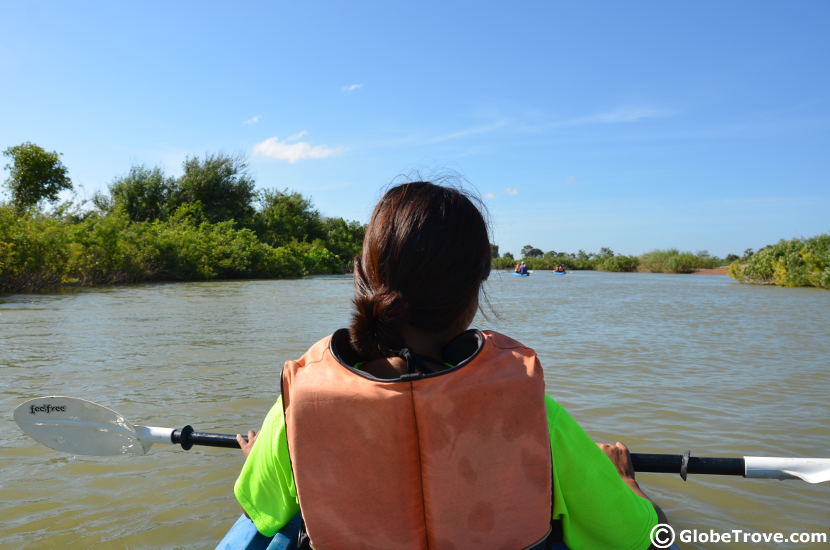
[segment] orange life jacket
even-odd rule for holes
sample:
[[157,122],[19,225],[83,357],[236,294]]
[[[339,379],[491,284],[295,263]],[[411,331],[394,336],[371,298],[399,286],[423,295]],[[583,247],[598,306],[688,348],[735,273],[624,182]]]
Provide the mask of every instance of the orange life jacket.
[[301,509],[312,545],[318,549],[443,549],[486,548],[515,550],[534,546],[548,536],[551,519],[551,449],[545,408],[543,372],[534,351],[496,332],[479,332],[483,340],[477,353],[456,367],[434,373],[413,373],[394,380],[381,380],[342,364],[331,349],[331,335],[316,343],[297,361],[286,361],[281,377],[289,451]]

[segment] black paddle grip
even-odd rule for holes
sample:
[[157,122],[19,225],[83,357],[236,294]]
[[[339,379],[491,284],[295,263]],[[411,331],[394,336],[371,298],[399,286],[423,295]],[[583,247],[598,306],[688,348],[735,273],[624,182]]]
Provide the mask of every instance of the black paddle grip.
[[[239,448],[239,444],[236,440],[236,436],[231,434],[210,433],[196,432],[189,424],[180,430],[174,430],[171,435],[171,441],[175,444],[179,443],[184,450],[189,450],[194,445],[229,448]],[[242,437],[247,440],[247,436]]]
[[640,453],[631,453],[632,464],[636,472],[667,473],[678,473],[685,479],[685,474],[736,475],[744,476],[745,471],[744,458],[723,458],[697,457],[686,455],[675,455]]

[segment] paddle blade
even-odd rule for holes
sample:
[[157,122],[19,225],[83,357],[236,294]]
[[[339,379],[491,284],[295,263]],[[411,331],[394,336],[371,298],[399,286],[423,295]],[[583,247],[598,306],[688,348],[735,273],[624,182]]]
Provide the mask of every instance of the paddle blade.
[[784,479],[797,478],[812,484],[830,481],[830,459],[824,458],[795,458],[773,457],[744,457],[746,470],[745,477],[752,478]]
[[138,455],[145,454],[152,443],[142,445],[133,426],[119,414],[112,410],[92,402],[75,398],[60,396],[50,396],[32,399],[21,404],[14,411],[14,419],[23,432],[39,443],[56,450],[76,455],[107,456],[129,454]]

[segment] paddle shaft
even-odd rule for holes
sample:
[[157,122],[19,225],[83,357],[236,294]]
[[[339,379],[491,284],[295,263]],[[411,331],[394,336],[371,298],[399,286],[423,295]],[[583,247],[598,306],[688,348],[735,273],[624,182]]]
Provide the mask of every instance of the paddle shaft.
[[[743,476],[745,472],[745,458],[725,458],[697,457],[689,456],[685,473],[696,474],[723,475],[738,475]],[[674,473],[683,474],[683,463],[684,455],[670,454],[631,453],[631,459],[634,470],[638,472],[661,473]]]
[[[170,441],[175,444],[180,444],[185,450],[189,450],[193,445],[230,448],[240,448],[235,435],[215,433],[197,432],[189,425],[180,430],[173,430]],[[745,471],[744,458],[728,458],[694,457],[689,456],[685,472],[693,474],[726,475],[736,475],[743,476]],[[631,453],[631,460],[635,471],[650,473],[675,473],[682,474],[684,455],[674,454]]]

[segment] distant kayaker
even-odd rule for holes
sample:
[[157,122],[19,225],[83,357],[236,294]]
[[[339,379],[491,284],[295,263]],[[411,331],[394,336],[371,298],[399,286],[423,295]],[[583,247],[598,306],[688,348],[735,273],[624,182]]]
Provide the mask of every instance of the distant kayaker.
[[528,268],[525,262],[523,260],[520,264],[518,272],[521,274],[528,274]]
[[468,329],[479,307],[480,286],[490,273],[491,247],[485,220],[475,201],[459,190],[422,181],[391,187],[375,207],[354,270],[355,297],[351,324],[314,344],[298,361],[286,361],[281,374],[281,395],[266,417],[259,433],[236,436],[246,460],[234,488],[236,497],[261,534],[271,537],[301,512],[308,539],[316,550],[368,548],[547,548],[562,537],[570,549],[648,548],[651,529],[664,517],[637,485],[626,446],[595,444],[562,406],[546,394],[543,370],[533,349],[494,331]]

